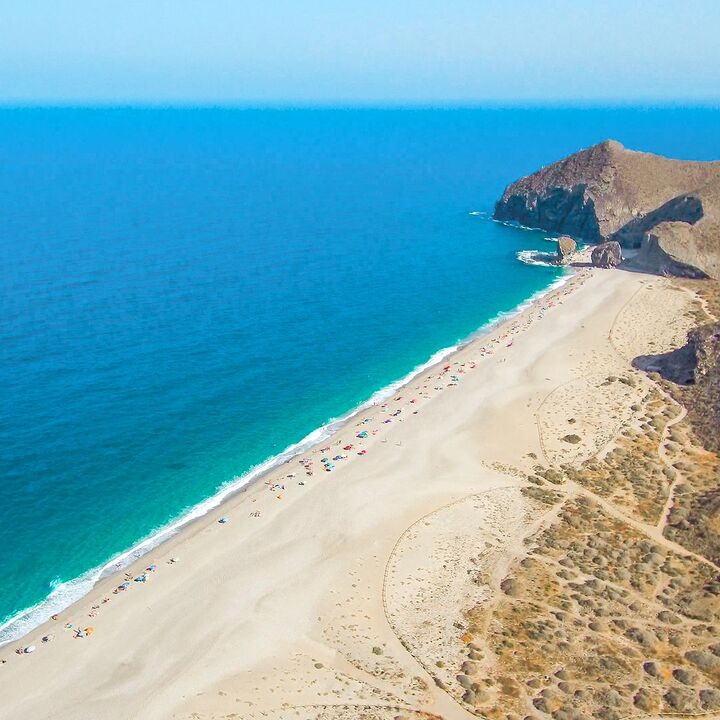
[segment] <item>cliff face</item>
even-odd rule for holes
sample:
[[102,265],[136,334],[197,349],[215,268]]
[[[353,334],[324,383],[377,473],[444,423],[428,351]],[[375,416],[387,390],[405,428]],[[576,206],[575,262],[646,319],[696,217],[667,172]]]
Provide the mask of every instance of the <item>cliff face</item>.
[[718,277],[720,249],[716,220],[720,206],[720,162],[681,161],[628,150],[616,141],[605,141],[546,167],[509,185],[496,205],[495,219],[511,221],[557,233],[565,233],[590,242],[616,240],[625,247],[642,248],[638,262],[648,269],[689,275]]
[[683,347],[661,355],[635,357],[633,364],[640,369],[659,372],[664,378],[684,388],[682,401],[688,410],[688,416],[695,432],[705,448],[716,453],[720,453],[720,434],[717,430],[720,426],[720,323],[717,322],[699,326],[688,333],[687,343]]
[[633,361],[634,366],[647,372],[658,372],[664,378],[682,388],[681,402],[688,409],[688,417],[695,433],[704,447],[712,452],[720,453],[720,369],[720,323],[714,322],[693,328],[688,334],[686,344],[678,349],[662,354],[638,356]]
[[690,332],[688,340],[696,359],[694,378],[697,389],[691,408],[691,417],[697,433],[704,442],[705,446],[715,452],[720,453],[720,398],[720,322],[698,328]]
[[[695,192],[676,198],[655,211],[657,217],[646,216],[646,225],[641,234],[640,251],[634,261],[636,267],[649,269],[660,273],[693,277],[703,277],[720,278],[720,180],[710,183]],[[666,213],[667,207],[674,204],[674,212]],[[636,242],[638,233],[632,232]]]

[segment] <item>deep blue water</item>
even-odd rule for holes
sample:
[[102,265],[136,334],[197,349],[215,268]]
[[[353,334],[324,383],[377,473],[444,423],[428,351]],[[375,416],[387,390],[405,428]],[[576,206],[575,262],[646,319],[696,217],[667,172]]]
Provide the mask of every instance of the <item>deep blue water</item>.
[[0,109],[0,393],[0,622],[41,601],[56,587],[56,602],[79,591],[79,585],[62,585],[111,559],[252,467],[361,403],[378,390],[554,281],[558,270],[524,265],[515,258],[520,249],[547,249],[543,234],[500,226],[470,211],[489,211],[507,182],[579,148],[612,136],[631,147],[687,158],[720,159],[720,117],[714,110],[428,110]]

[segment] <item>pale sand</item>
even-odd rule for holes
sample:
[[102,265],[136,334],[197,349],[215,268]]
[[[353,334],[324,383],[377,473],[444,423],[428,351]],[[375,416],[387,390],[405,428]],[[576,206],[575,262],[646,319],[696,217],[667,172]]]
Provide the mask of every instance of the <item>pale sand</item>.
[[[482,573],[498,580],[526,534],[536,529],[534,506],[517,490],[537,460],[563,451],[559,438],[568,432],[567,417],[577,416],[578,433],[609,439],[620,419],[612,408],[628,405],[624,389],[597,404],[600,379],[628,366],[620,354],[646,348],[662,329],[620,311],[649,284],[664,295],[672,292],[664,280],[627,272],[583,270],[567,285],[488,335],[467,345],[446,361],[453,369],[444,375],[438,367],[413,380],[386,404],[363,414],[372,421],[360,426],[355,417],[330,440],[331,452],[310,451],[304,455],[314,460],[315,474],[309,478],[296,458],[136,563],[133,575],[152,562],[159,567],[146,584],[133,583],[125,593],[111,594],[122,578],[107,578],[85,599],[20,642],[0,649],[0,718],[56,719],[171,718],[415,718],[412,709],[451,718],[475,717],[434,684],[428,671],[463,640],[451,621],[466,607],[482,600]],[[476,580],[468,576],[463,548],[468,542],[485,553]],[[64,623],[95,627],[91,637],[76,640]],[[331,474],[321,470],[319,459],[347,453]],[[15,647],[36,644],[33,655],[15,656]],[[48,631],[56,635],[50,644],[39,641]],[[370,433],[365,441],[354,437],[363,428]],[[271,482],[285,483],[285,490],[268,488]],[[350,454],[340,450],[348,441],[355,446]],[[453,372],[462,382],[450,385]],[[403,413],[384,423],[399,408]]]

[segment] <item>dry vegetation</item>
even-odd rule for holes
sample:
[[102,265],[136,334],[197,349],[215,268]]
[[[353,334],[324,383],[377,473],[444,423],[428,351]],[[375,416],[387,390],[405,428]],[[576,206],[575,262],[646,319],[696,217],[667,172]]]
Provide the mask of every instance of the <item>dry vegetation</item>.
[[423,712],[407,710],[401,707],[349,704],[351,705],[311,705],[299,707],[295,706],[284,709],[260,712],[249,715],[240,715],[236,713],[216,716],[217,720],[253,720],[262,718],[268,720],[442,720],[439,716]]
[[[720,316],[720,284],[687,281],[684,288],[702,294],[705,304],[690,303],[688,293],[657,278],[628,306],[611,339],[614,351],[590,357],[578,376],[547,395],[536,416],[543,461],[533,452],[527,455],[535,465],[531,473],[496,462],[491,467],[508,478],[509,485],[452,501],[417,520],[401,535],[385,565],[382,614],[359,612],[352,603],[359,597],[372,609],[374,566],[359,563],[323,607],[322,643],[343,659],[343,672],[331,670],[313,656],[314,686],[323,704],[302,704],[217,717],[270,718],[274,720],[432,720],[438,717],[406,707],[427,708],[447,692],[462,718],[469,713],[492,720],[605,720],[673,714],[720,713],[720,460],[712,449],[720,431],[713,423],[712,385],[679,386],[631,368],[630,362],[641,353],[647,359],[671,356],[689,328]],[[277,678],[278,687],[304,698],[308,680],[300,671]],[[378,640],[377,621],[390,625],[400,646]],[[423,669],[403,662],[403,650]]]
[[[457,675],[448,690],[476,715],[507,720],[600,718],[610,720],[636,715],[720,711],[720,458],[711,450],[720,437],[720,428],[706,420],[717,407],[718,378],[715,374],[714,409],[706,387],[680,387],[653,381],[630,409],[629,417],[610,446],[588,460],[536,467],[522,493],[549,517],[545,527],[526,540],[526,551],[509,566],[491,601],[480,603],[466,611],[462,628],[465,645],[455,667]],[[690,311],[696,324],[709,322],[708,312],[720,317],[720,283],[686,282],[688,288],[702,293],[707,311],[697,305]],[[607,377],[608,384],[628,379]]]
[[677,485],[664,534],[669,539],[675,541],[720,565],[720,459],[716,455],[693,446],[684,449],[683,458],[674,465],[683,473],[683,481]]
[[[708,314],[717,319],[720,319],[720,281],[704,280],[678,279],[674,282],[680,286],[697,294],[703,301]],[[708,321],[707,314],[698,314],[697,319],[697,324]]]
[[[469,632],[473,637],[457,678],[465,701],[486,717],[518,718],[530,715],[551,716],[556,719],[596,717],[612,720],[637,712],[693,712],[720,708],[720,628],[717,624],[720,582],[713,568],[699,561],[670,552],[626,524],[611,517],[589,498],[578,497],[565,501],[557,521],[530,541],[527,557],[515,564],[501,584],[502,592],[495,605],[481,605],[468,612]],[[491,655],[490,674],[480,661]],[[551,502],[559,493],[543,489]]]
[[720,318],[720,283],[712,281],[682,281],[683,285],[699,295],[705,306],[695,310],[695,320],[701,326],[700,335],[693,335],[696,340],[703,343],[704,357],[700,357],[701,365],[692,385],[680,385],[657,378],[668,392],[687,408],[687,421],[673,427],[669,438],[671,449],[675,451],[673,466],[681,477],[674,494],[665,532],[666,537],[689,548],[720,565],[720,459],[717,454],[720,450],[720,363],[718,342],[707,335],[717,332],[720,326],[707,324]]
[[694,318],[697,329],[691,336],[694,343],[702,345],[705,356],[700,359],[701,365],[693,383],[689,385],[679,385],[672,382],[663,383],[669,392],[687,407],[689,420],[695,441],[699,446],[720,454],[720,339],[720,281],[691,281],[687,280],[682,283],[688,289],[693,291],[702,299],[704,307],[698,307],[695,311]]
[[649,523],[656,524],[664,507],[675,472],[664,463],[658,452],[664,437],[667,424],[676,417],[679,411],[677,405],[668,403],[656,389],[651,389],[646,395],[642,404],[643,411],[636,423],[626,425],[610,450],[602,457],[592,458],[578,467],[567,465],[562,468],[569,478],[599,495],[612,501],[630,515]]

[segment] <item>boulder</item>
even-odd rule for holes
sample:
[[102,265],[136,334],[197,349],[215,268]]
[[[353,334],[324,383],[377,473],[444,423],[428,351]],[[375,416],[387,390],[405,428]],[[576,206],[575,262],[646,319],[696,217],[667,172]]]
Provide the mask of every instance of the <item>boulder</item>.
[[592,265],[596,267],[605,268],[610,268],[618,266],[623,259],[621,248],[617,241],[609,241],[598,245],[592,250],[591,257]]
[[564,265],[569,262],[576,251],[577,247],[575,240],[572,237],[565,235],[558,237],[557,250],[557,264]]

